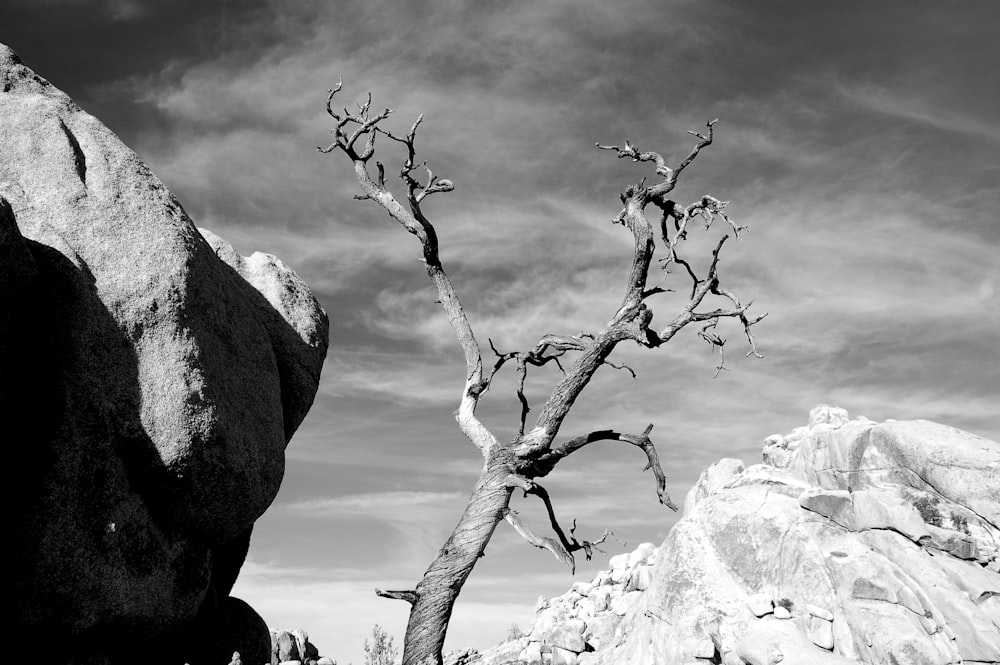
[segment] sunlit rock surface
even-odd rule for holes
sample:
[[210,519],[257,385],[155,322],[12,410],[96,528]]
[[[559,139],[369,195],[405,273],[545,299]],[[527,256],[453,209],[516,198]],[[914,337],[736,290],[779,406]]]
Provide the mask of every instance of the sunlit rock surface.
[[[610,569],[556,599],[542,600],[530,637],[483,654],[478,662],[665,665],[700,663],[783,665],[994,663],[1000,661],[1000,444],[930,421],[876,423],[866,419],[851,420],[843,409],[821,406],[811,411],[809,424],[786,435],[773,435],[764,442],[763,463],[748,467],[736,460],[724,460],[706,470],[687,496],[684,515],[661,546],[611,558]],[[580,640],[566,640],[563,633],[577,630]],[[515,645],[521,647],[516,657],[507,658]]]
[[[227,662],[235,650],[256,665],[269,659],[270,641],[265,625],[251,608],[228,596],[246,553],[251,526],[273,500],[283,476],[285,446],[312,403],[327,345],[328,319],[304,283],[278,259],[258,253],[244,260],[223,240],[199,232],[172,194],[112,132],[0,45],[0,398],[10,470],[31,480],[9,517],[8,540],[13,556],[11,595],[16,633],[47,647],[49,661],[125,662],[140,643],[143,662],[159,662],[185,644],[199,646],[177,663]],[[236,646],[227,631],[251,635]]]

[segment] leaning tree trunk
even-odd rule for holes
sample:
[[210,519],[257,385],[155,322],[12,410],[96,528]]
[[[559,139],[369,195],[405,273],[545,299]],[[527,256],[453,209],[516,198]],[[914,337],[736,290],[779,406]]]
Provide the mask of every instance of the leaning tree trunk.
[[[381,596],[408,601],[411,610],[404,643],[403,665],[441,665],[445,636],[456,599],[501,520],[505,519],[531,545],[548,550],[575,571],[574,551],[583,550],[587,557],[611,532],[594,541],[578,540],[571,528],[568,535],[559,524],[547,491],[535,481],[551,472],[560,460],[594,441],[619,441],[642,448],[655,478],[658,498],[664,506],[677,510],[666,491],[666,478],[650,436],[651,423],[642,434],[628,434],[605,428],[555,443],[560,427],[577,398],[601,365],[635,372],[608,359],[618,343],[629,340],[651,349],[668,342],[678,331],[692,323],[704,323],[698,335],[720,352],[716,375],[725,368],[724,339],[714,331],[722,318],[739,319],[753,355],[758,356],[751,328],[765,317],[748,318],[747,309],[733,293],[721,287],[718,273],[719,255],[728,233],[717,243],[706,275],[700,278],[692,264],[678,254],[679,243],[687,238],[689,222],[701,218],[706,230],[717,217],[729,224],[737,238],[743,229],[723,212],[728,203],[707,195],[685,207],[666,197],[675,187],[679,175],[713,140],[713,121],[709,122],[707,135],[691,132],[700,141],[674,169],[657,152],[642,152],[626,140],[624,147],[596,145],[636,162],[654,162],[663,181],[647,186],[645,178],[620,195],[624,207],[612,221],[630,230],[634,240],[633,262],[621,305],[602,333],[570,335],[546,334],[530,351],[501,353],[489,342],[497,358],[489,377],[484,377],[481,350],[460,301],[440,261],[436,231],[421,209],[421,202],[432,194],[454,190],[452,181],[436,177],[428,167],[425,183],[416,180],[415,136],[424,116],[420,116],[405,136],[398,136],[380,126],[393,111],[371,114],[371,94],[353,110],[334,110],[332,103],[343,82],[328,91],[326,111],[336,122],[333,142],[320,152],[342,151],[352,163],[363,193],[355,198],[374,201],[421,242],[424,265],[464,353],[466,364],[465,384],[455,416],[462,431],[483,455],[486,464],[459,523],[414,590],[376,592]],[[660,233],[665,254],[659,261],[666,273],[679,265],[692,281],[689,301],[661,331],[652,329],[653,313],[646,301],[673,288],[646,285],[656,249],[653,228],[643,212],[650,203],[661,210]],[[501,367],[509,361],[517,365],[517,396],[521,404],[520,425],[517,436],[502,445],[475,415],[478,402]],[[525,431],[529,405],[523,389],[528,366],[541,367],[553,361],[564,374],[547,399],[535,426]],[[384,165],[377,160],[374,174],[368,170],[378,135],[403,145],[407,154],[399,174],[406,187],[407,210],[386,187]],[[515,487],[538,497],[544,504],[555,538],[538,535],[507,506]],[[572,366],[565,370],[558,360],[568,352],[580,352]],[[730,303],[724,308],[702,309],[707,298]]]
[[511,471],[506,463],[488,462],[471,496],[461,519],[416,588],[405,636],[402,665],[440,665],[443,646],[454,604],[464,584],[484,550],[498,524],[505,517],[512,490],[506,483]]

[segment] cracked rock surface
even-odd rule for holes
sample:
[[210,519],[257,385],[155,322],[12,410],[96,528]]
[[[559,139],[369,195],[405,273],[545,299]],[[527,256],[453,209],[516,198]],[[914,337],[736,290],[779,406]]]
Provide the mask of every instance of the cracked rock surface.
[[[1000,444],[932,421],[875,422],[862,418],[851,420],[845,410],[821,405],[812,410],[808,426],[764,440],[763,463],[747,467],[737,460],[723,460],[706,470],[688,494],[682,518],[659,548],[636,556],[651,563],[649,582],[628,591],[635,569],[624,575],[617,556],[591,586],[578,583],[565,596],[541,603],[534,628],[516,656],[513,650],[484,652],[479,663],[528,663],[571,662],[577,665],[722,663],[728,665],[831,665],[855,663],[914,665],[1000,662]],[[557,650],[558,634],[575,619],[586,647],[569,658]],[[617,575],[609,610],[590,596]]]

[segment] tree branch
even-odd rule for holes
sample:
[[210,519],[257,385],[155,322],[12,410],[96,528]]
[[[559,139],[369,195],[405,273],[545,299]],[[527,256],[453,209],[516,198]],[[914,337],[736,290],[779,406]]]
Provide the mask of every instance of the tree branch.
[[505,515],[505,519],[526,542],[540,549],[547,549],[562,563],[567,566],[575,573],[575,560],[560,542],[552,538],[536,535],[513,510],[508,509]]
[[595,547],[605,541],[612,533],[606,529],[601,538],[595,541],[578,540],[575,536],[576,524],[575,519],[568,538],[558,521],[549,495],[546,489],[533,480],[517,474],[511,474],[507,481],[508,486],[522,489],[525,495],[532,494],[538,496],[545,506],[551,527],[559,540],[536,535],[512,510],[508,510],[505,518],[525,540],[536,547],[550,550],[558,559],[571,568],[571,572],[575,574],[575,559],[572,553],[583,549],[587,560],[591,559]]
[[412,605],[417,601],[417,593],[412,590],[389,590],[385,591],[378,589],[374,589],[377,596],[390,599],[402,600]]
[[[357,114],[344,109],[343,114],[333,111],[332,100],[342,88],[342,79],[335,88],[330,89],[326,104],[328,114],[337,121],[334,141],[327,149],[319,148],[324,153],[339,149],[351,160],[365,198],[376,202],[396,221],[420,240],[426,272],[437,289],[440,302],[463,350],[466,362],[466,380],[456,417],[463,432],[484,454],[499,443],[474,415],[478,400],[485,387],[480,348],[458,296],[440,261],[437,237],[434,227],[420,209],[420,201],[430,193],[450,191],[454,188],[450,181],[437,179],[428,168],[428,184],[423,186],[411,176],[415,167],[415,139],[422,115],[412,126],[406,137],[400,138],[378,126],[392,111],[388,109],[370,118],[371,96],[364,103],[358,104]],[[410,210],[404,209],[386,187],[383,166],[377,162],[378,175],[373,179],[366,166],[374,153],[375,137],[380,133],[405,146],[407,153],[400,175],[407,187],[407,197]],[[367,137],[366,147],[360,155],[353,146],[362,137]],[[348,127],[356,127],[349,136],[344,130]]]
[[646,454],[648,462],[643,471],[652,470],[655,478],[657,494],[660,503],[675,511],[679,508],[672,500],[666,490],[666,477],[661,465],[657,451],[649,436],[654,425],[650,424],[640,435],[623,433],[612,430],[600,430],[570,439],[556,447],[544,452],[536,458],[526,463],[524,472],[532,477],[544,477],[564,458],[591,443],[605,440],[625,442],[640,448]]

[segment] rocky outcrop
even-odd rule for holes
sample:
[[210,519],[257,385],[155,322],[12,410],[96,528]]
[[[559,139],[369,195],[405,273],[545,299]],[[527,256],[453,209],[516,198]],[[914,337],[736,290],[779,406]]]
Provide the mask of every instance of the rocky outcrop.
[[551,663],[559,665],[571,665],[592,659],[598,651],[619,642],[622,636],[619,628],[623,618],[640,599],[653,582],[658,548],[652,543],[643,543],[633,551],[611,557],[608,570],[601,571],[589,582],[577,582],[563,595],[549,599],[540,597],[536,606],[536,619],[528,635],[507,641],[481,654],[474,653],[463,661],[472,665],[498,665],[510,663]]
[[515,658],[481,658],[484,663],[652,664],[721,663],[728,665],[790,665],[870,663],[901,665],[1000,662],[1000,444],[929,421],[875,423],[866,419],[849,420],[845,411],[821,405],[811,412],[809,425],[764,441],[763,463],[745,468],[738,460],[724,460],[705,471],[687,497],[684,516],[652,556],[639,550],[629,558],[654,557],[648,589],[640,589],[641,567],[629,567],[628,578],[637,591],[612,586],[608,595],[618,598],[618,608],[595,612],[607,582],[622,565],[620,556],[590,584],[578,583],[567,595],[542,604],[528,643]]
[[321,657],[318,648],[310,641],[307,633],[301,629],[281,629],[270,631],[271,649],[269,663],[273,665],[337,665],[334,661],[327,657]]
[[254,665],[269,660],[269,635],[261,619],[243,602],[228,596],[247,551],[251,526],[275,497],[283,474],[285,446],[312,403],[327,345],[328,319],[303,282],[279,260],[259,253],[244,259],[220,238],[198,231],[172,194],[115,135],[0,44],[0,400],[11,467],[33,482],[16,498],[17,510],[10,515],[14,569],[11,599],[17,633],[62,649],[55,661],[115,662],[140,649],[144,662],[227,663],[235,650]]

